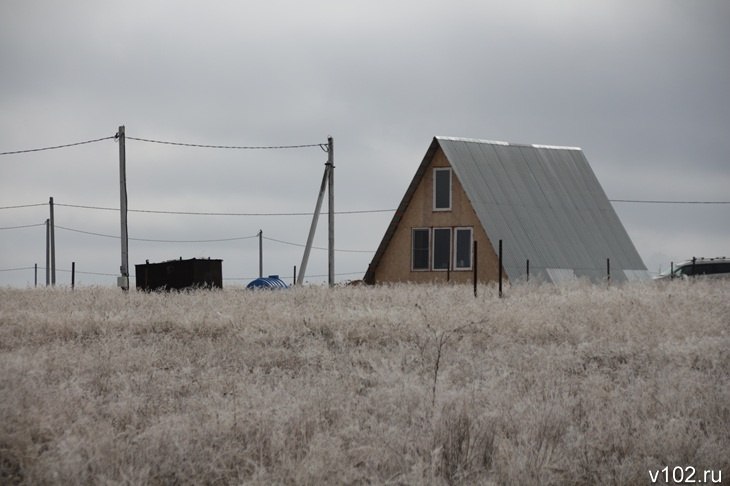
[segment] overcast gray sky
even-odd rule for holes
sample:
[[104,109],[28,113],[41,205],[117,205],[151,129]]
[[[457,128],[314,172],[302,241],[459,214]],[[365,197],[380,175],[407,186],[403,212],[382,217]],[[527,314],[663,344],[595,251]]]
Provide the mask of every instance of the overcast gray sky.
[[[50,146],[111,136],[124,124],[128,137],[223,145],[325,144],[328,134],[335,138],[337,211],[395,209],[434,135],[582,147],[609,199],[730,201],[730,2],[725,0],[333,1],[56,1],[1,0],[0,13],[0,152]],[[319,147],[276,151],[221,150],[167,146],[127,140],[128,207],[139,210],[245,213],[312,212],[327,156]],[[73,148],[0,156],[0,228],[42,224],[48,216],[48,206],[7,208],[11,206],[46,203],[51,195],[57,204],[118,208],[119,204],[118,146],[112,139]],[[693,256],[730,256],[730,205],[617,203],[613,205],[650,271]],[[58,283],[69,284],[71,262],[76,262],[78,284],[114,284],[120,263],[119,217],[116,211],[56,206]],[[253,236],[261,229],[267,238],[303,245],[311,220],[308,216],[186,216],[134,212],[129,215],[129,237],[160,240],[203,240]],[[225,284],[245,283],[259,272],[256,238],[223,242],[173,243],[130,241],[130,265],[181,257],[222,257]],[[338,214],[336,241],[337,253],[338,280],[361,278],[393,213]],[[45,265],[45,230],[43,226],[0,230],[0,285],[33,285],[33,264]],[[266,239],[264,273],[289,276],[301,260],[303,248]],[[307,275],[326,275],[326,252],[314,249]],[[315,244],[326,247],[326,218],[322,218]]]

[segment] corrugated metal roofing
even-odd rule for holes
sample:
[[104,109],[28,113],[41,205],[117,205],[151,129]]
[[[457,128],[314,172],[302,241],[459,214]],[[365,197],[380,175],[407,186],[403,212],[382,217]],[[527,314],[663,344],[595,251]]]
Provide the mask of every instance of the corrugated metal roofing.
[[593,172],[581,149],[573,147],[556,147],[540,145],[523,145],[436,136],[434,142],[440,146],[450,163],[486,232],[496,252],[499,239],[503,240],[503,266],[511,281],[524,279],[526,272],[526,260],[530,259],[530,274],[548,281],[563,280],[571,274],[597,281],[606,279],[607,259],[610,259],[612,281],[632,280],[649,277],[645,266]]

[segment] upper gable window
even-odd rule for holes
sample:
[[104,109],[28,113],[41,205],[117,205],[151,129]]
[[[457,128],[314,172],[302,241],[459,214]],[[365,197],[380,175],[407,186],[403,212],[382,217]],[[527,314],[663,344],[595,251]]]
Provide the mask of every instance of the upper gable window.
[[434,185],[433,188],[433,210],[438,211],[451,210],[451,168],[435,168],[433,172]]

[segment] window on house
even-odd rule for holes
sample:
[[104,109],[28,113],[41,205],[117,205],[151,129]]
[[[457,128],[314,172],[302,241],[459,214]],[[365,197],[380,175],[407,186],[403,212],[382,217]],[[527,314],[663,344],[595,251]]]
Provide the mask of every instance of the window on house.
[[432,268],[435,270],[445,270],[449,269],[449,265],[451,254],[451,228],[433,228],[433,264]]
[[473,243],[472,228],[455,228],[454,245],[455,249],[454,256],[454,263],[453,268],[456,270],[468,270],[472,268],[472,249]]
[[412,270],[429,270],[430,235],[430,230],[427,228],[423,229],[412,229]]
[[440,210],[451,210],[451,168],[435,168],[433,173],[434,181],[433,209],[437,211]]

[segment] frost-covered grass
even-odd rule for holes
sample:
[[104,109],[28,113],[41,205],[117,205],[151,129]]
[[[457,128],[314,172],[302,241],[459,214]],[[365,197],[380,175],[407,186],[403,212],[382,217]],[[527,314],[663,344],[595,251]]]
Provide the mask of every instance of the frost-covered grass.
[[468,286],[413,286],[338,288],[300,288],[280,292],[232,290],[173,294],[124,293],[112,288],[0,290],[0,484],[560,484],[649,484],[649,471],[674,466],[719,470],[730,476],[730,284],[678,282],[659,286],[652,283],[609,288],[584,285],[511,287],[500,301],[494,288],[482,287],[476,300]]

